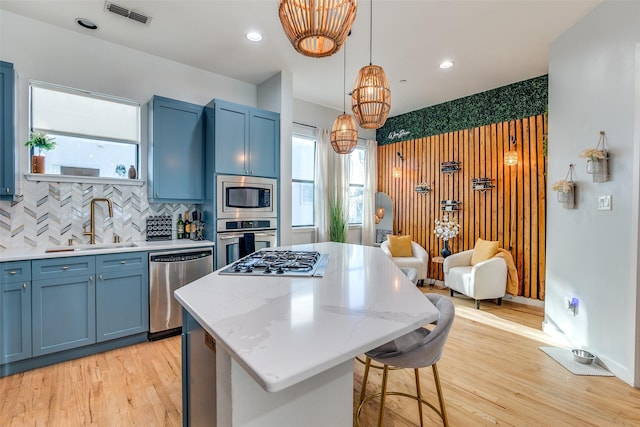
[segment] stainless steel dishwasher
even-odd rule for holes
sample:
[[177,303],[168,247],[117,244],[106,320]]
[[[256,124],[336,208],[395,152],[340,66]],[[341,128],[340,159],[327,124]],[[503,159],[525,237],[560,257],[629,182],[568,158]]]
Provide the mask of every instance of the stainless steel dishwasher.
[[204,248],[186,250],[149,253],[149,339],[153,340],[179,334],[182,326],[182,306],[175,300],[174,291],[178,288],[206,275],[213,271],[213,248]]

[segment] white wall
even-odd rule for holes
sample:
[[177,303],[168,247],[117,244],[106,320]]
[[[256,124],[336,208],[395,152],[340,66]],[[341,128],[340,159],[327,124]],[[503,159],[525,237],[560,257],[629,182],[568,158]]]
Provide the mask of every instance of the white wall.
[[[575,346],[587,348],[601,358],[612,372],[629,384],[639,385],[636,372],[638,329],[637,311],[638,293],[638,248],[640,140],[638,136],[637,87],[639,83],[636,59],[636,45],[640,40],[640,2],[603,2],[587,16],[553,42],[550,49],[549,66],[549,152],[547,225],[547,252],[545,320],[546,327],[557,327]],[[578,157],[581,150],[596,147],[601,131],[605,131],[610,154],[611,180],[604,183],[594,183],[585,170],[585,160]],[[556,200],[550,184],[565,177],[570,163],[575,163],[577,186],[577,209],[565,210]],[[580,298],[579,314],[573,318],[564,307],[564,299],[569,296]],[[597,200],[599,195],[612,195],[613,211],[597,211]]]
[[146,176],[146,150],[147,118],[146,104],[154,94],[203,105],[216,98],[253,106],[257,104],[257,91],[256,86],[97,39],[93,37],[64,29],[0,10],[0,59],[14,64],[18,83],[16,98],[18,115],[16,145],[20,176],[28,170],[28,153],[22,142],[27,140],[29,127],[28,106],[28,83],[31,79],[132,99],[142,104],[142,133],[143,149],[141,153],[143,167],[140,171],[140,176]]

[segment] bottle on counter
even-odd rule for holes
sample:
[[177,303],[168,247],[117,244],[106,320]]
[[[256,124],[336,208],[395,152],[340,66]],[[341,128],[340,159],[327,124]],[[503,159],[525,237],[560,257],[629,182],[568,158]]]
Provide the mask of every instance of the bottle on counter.
[[178,240],[184,238],[184,224],[181,213],[179,215],[176,228],[177,234],[176,236]]
[[199,219],[197,215],[197,211],[193,211],[191,218],[192,222],[191,223],[189,237],[192,241],[197,239],[197,229],[199,225]]
[[190,238],[190,235],[192,224],[189,220],[189,212],[187,211],[185,212],[184,229],[184,233],[183,238],[187,239]]

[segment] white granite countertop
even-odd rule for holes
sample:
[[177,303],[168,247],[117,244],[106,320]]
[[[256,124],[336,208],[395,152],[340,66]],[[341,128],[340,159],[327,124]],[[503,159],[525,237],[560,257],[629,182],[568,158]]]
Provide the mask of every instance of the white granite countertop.
[[309,378],[402,335],[437,319],[438,311],[378,247],[334,243],[320,243],[277,248],[282,249],[313,250],[329,254],[329,262],[323,278],[269,276],[234,276],[212,273],[177,290],[174,295],[186,309],[246,371],[267,391],[276,392]]
[[[0,262],[67,257],[71,256],[94,255],[112,253],[147,251],[156,251],[175,250],[208,247],[214,246],[213,242],[205,240],[199,241],[195,241],[187,239],[181,239],[179,240],[126,242],[85,245],[38,247],[12,248],[0,250]],[[53,249],[56,252],[46,252]]]

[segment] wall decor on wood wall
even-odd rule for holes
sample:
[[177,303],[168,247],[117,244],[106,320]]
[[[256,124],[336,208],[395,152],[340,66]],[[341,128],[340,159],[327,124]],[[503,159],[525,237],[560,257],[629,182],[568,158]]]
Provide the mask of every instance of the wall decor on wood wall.
[[[378,190],[390,195],[394,208],[393,229],[409,235],[434,257],[442,250],[442,241],[434,236],[431,227],[433,220],[441,216],[441,201],[459,201],[459,210],[450,212],[461,225],[461,234],[449,243],[454,253],[473,248],[478,238],[500,241],[500,247],[510,250],[518,270],[520,283],[518,295],[545,300],[546,158],[543,153],[543,136],[546,131],[546,119],[543,112],[538,115],[389,144],[378,145]],[[495,187],[486,192],[473,191],[473,177],[483,177],[494,180]],[[416,184],[422,181],[431,183],[433,197],[424,197],[414,191]],[[504,153],[513,148],[517,149],[519,161],[516,166],[504,166]],[[402,173],[401,178],[392,178],[392,169],[398,151],[403,152]],[[463,166],[455,173],[441,173],[441,163],[454,161]]]
[[563,204],[563,208],[568,209],[574,209],[576,206],[575,202],[576,184],[573,178],[574,164],[570,164],[569,169],[565,178],[556,182],[552,185],[552,190],[557,192],[556,196],[558,201]]

